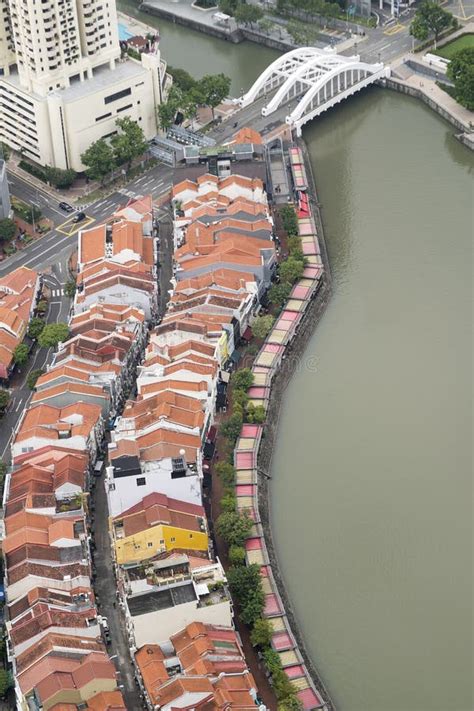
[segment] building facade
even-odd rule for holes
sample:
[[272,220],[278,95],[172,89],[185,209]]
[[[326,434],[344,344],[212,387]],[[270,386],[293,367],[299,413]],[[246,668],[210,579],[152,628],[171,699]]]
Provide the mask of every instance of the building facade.
[[156,135],[156,106],[160,104],[167,77],[165,65],[157,48],[137,61],[127,57],[121,58],[115,0],[52,0],[46,3],[35,0],[2,0],[0,18],[0,140],[36,163],[81,171],[83,167],[80,156],[95,140],[113,135],[117,131],[116,119],[127,115],[141,126],[147,139]]

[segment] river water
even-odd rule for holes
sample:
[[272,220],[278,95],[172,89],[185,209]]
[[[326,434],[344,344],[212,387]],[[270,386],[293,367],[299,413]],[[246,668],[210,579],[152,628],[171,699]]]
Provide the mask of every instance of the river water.
[[[452,129],[417,101],[377,88],[351,99],[313,123],[305,132],[317,180],[334,283],[333,298],[286,393],[274,458],[271,498],[273,528],[281,569],[310,653],[340,711],[469,711],[474,707],[471,683],[472,659],[472,313],[473,155],[452,137]],[[232,45],[144,15],[140,18],[160,27],[162,54],[172,66],[181,66],[197,76],[222,70],[232,77],[232,92],[240,92],[277,54],[252,44]],[[119,8],[137,13],[132,0],[118,0]]]

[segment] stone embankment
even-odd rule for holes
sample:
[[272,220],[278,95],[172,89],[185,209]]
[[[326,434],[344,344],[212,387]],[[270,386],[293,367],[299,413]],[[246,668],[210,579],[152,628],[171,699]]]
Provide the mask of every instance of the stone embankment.
[[307,265],[301,278],[294,287],[287,303],[280,314],[255,360],[253,368],[254,382],[248,393],[251,402],[266,407],[266,420],[264,425],[244,424],[234,452],[237,505],[239,511],[248,510],[255,522],[250,536],[246,543],[247,562],[260,565],[265,595],[264,617],[269,620],[273,628],[272,647],[279,653],[283,668],[296,687],[299,698],[305,710],[320,708],[330,711],[334,711],[335,707],[322,680],[308,655],[280,573],[272,539],[269,510],[268,484],[282,397],[294,371],[304,365],[303,357],[306,345],[326,307],[331,294],[331,277],[312,173],[305,146],[302,142],[299,148],[290,148],[290,161],[293,173],[299,182],[301,199],[298,207],[298,228]]

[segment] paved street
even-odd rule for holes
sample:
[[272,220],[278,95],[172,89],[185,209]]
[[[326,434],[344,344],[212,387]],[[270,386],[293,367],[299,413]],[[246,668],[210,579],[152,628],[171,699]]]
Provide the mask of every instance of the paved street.
[[[32,392],[26,383],[27,376],[34,369],[45,369],[52,357],[54,349],[37,348],[33,355],[22,369],[21,373],[17,373],[14,377],[10,387],[11,399],[8,411],[0,420],[0,460],[9,461],[10,457],[9,447],[12,435],[32,396]],[[69,298],[63,295],[59,295],[51,298],[46,318],[47,323],[63,322],[67,321],[71,302]],[[51,276],[47,277],[53,293],[62,290],[59,281],[52,270]]]

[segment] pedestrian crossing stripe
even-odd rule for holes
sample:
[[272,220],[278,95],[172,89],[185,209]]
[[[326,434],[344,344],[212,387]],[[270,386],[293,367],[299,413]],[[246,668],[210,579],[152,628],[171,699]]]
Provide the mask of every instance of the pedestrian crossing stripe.
[[55,297],[59,296],[63,296],[65,293],[64,289],[60,288],[62,289],[52,289],[51,292],[52,296]]
[[140,199],[144,196],[142,195],[134,192],[134,191],[126,189],[121,189],[119,192],[127,197],[135,199]]

